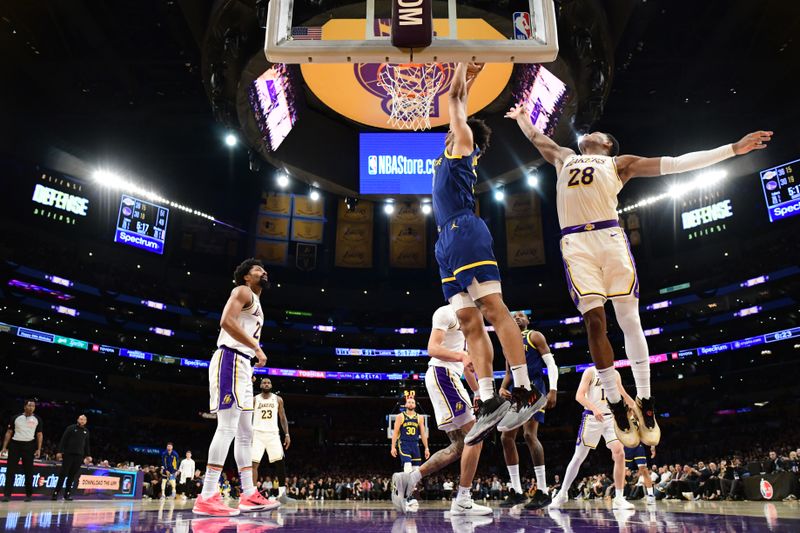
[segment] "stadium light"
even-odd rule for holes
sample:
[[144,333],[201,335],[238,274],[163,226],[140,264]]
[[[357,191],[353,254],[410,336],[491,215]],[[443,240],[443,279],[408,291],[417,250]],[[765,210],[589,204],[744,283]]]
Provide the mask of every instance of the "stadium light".
[[499,202],[503,201],[505,197],[505,193],[504,192],[503,187],[499,187],[495,190],[494,195],[494,199]]
[[672,184],[666,192],[660,194],[645,198],[633,204],[618,210],[618,213],[622,214],[642,207],[656,203],[666,198],[670,198],[676,200],[692,192],[712,187],[725,179],[729,174],[724,170],[719,169],[717,170],[710,170],[697,174],[695,178],[690,180]]
[[237,145],[238,140],[235,134],[231,133],[227,133],[224,139],[225,143],[228,147],[233,147]]
[[427,203],[423,203],[421,207],[421,210],[424,215],[429,215],[432,211],[432,209],[431,204]]
[[285,172],[280,172],[278,175],[276,180],[279,187],[282,188],[286,188],[289,184],[289,179]]
[[394,205],[392,200],[387,200],[387,201],[384,206],[384,211],[387,215],[391,215],[394,211]]
[[533,173],[529,173],[526,178],[527,185],[532,188],[534,188],[538,186],[538,177],[537,175]]
[[312,201],[316,202],[320,199],[320,195],[319,191],[315,188],[312,187],[309,196],[311,200]]

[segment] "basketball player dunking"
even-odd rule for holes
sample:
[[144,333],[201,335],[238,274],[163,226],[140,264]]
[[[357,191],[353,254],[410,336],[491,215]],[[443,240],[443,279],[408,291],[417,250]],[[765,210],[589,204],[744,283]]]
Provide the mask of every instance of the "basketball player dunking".
[[[516,438],[520,428],[501,433],[504,456],[511,480],[513,491],[501,505],[501,507],[510,507],[523,503],[526,510],[536,510],[547,506],[551,502],[546,482],[546,473],[543,447],[538,438],[538,428],[545,418],[545,410],[555,407],[557,399],[557,386],[559,371],[546,339],[542,333],[528,328],[529,320],[524,311],[516,311],[513,316],[521,332],[530,379],[539,390],[548,390],[546,405],[522,426],[525,440],[533,462],[537,489],[530,501],[526,503],[519,473],[519,457],[516,445]],[[507,364],[500,390],[501,397],[511,397],[508,388],[511,379],[510,370]],[[548,387],[545,387],[543,368],[547,368]]]
[[[258,343],[264,318],[259,299],[263,289],[269,287],[268,275],[259,259],[247,259],[234,270],[234,280],[236,284],[223,310],[220,324],[221,330],[217,343],[218,348],[210,361],[209,370],[210,412],[217,414],[217,427],[208,452],[208,463],[202,491],[193,508],[195,514],[215,516],[234,516],[241,512],[268,510],[281,506],[279,502],[267,500],[254,487],[251,459],[253,395],[251,358],[257,358],[256,366],[265,366],[266,357]],[[219,489],[219,479],[231,443],[234,439],[234,455],[238,467],[242,490],[238,509],[231,508],[223,503]]]
[[[473,391],[477,391],[478,385],[469,356],[465,349],[465,337],[461,331],[456,313],[449,304],[435,310],[432,321],[432,329],[428,344],[428,352],[431,357],[425,377],[426,389],[433,405],[438,428],[447,433],[451,445],[433,454],[420,468],[409,473],[403,472],[395,473],[392,478],[392,502],[399,511],[415,510],[406,503],[420,480],[461,459],[461,479],[472,479],[483,443],[465,448],[464,439],[474,424],[475,418],[468,395],[461,382],[462,375]],[[478,515],[491,514],[492,509],[473,503],[469,491],[460,491],[451,505],[451,513],[457,515]]]
[[[439,234],[434,253],[439,266],[445,299],[454,308],[467,343],[478,380],[480,400],[475,424],[466,436],[465,445],[473,445],[487,437],[493,429],[510,430],[519,427],[538,411],[547,399],[532,386],[528,375],[523,347],[519,341],[519,331],[503,301],[499,271],[492,247],[493,239],[485,223],[475,213],[475,192],[478,161],[489,145],[491,131],[481,120],[467,119],[467,99],[469,86],[482,69],[482,65],[459,63],[455,69],[449,95],[450,130],[447,135],[444,153],[434,163],[432,206]],[[492,369],[493,349],[484,324],[484,318],[493,326],[511,369],[514,383],[511,406],[496,394]],[[471,486],[471,479],[466,479],[463,487]]]
[[[286,471],[284,457],[284,450],[288,450],[291,443],[288,420],[285,413],[283,398],[272,392],[272,384],[270,378],[263,378],[260,383],[261,393],[254,400],[253,425],[252,468],[254,479],[258,480],[259,465],[266,451],[270,464],[275,465],[279,483],[278,501],[283,504],[296,503],[295,499],[289,497],[286,491]],[[281,443],[278,421],[284,432],[284,441]]]
[[[649,158],[630,155],[619,155],[618,141],[608,133],[595,132],[581,136],[578,142],[579,154],[570,149],[558,145],[531,124],[529,112],[521,105],[517,105],[506,114],[507,118],[514,119],[526,136],[547,162],[555,166],[557,171],[557,208],[562,237],[561,248],[570,293],[586,324],[590,352],[613,414],[616,433],[625,447],[636,447],[640,441],[653,447],[660,442],[660,430],[656,420],[654,400],[651,393],[649,352],[639,317],[639,288],[635,265],[625,233],[619,226],[617,211],[617,195],[625,184],[634,177],[652,177],[701,169],[737,155],[765,148],[772,135],[771,131],[759,131],[748,134],[738,141],[712,150],[688,153],[677,157],[659,157]],[[624,334],[625,348],[636,384],[637,397],[632,409],[635,420],[633,424],[614,379],[614,354],[606,332],[606,319],[604,305],[608,299],[612,300],[617,321]]]

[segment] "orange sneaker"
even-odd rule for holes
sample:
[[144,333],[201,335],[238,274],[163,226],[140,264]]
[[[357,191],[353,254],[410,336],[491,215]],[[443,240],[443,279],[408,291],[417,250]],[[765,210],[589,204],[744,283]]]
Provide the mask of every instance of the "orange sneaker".
[[210,497],[205,498],[201,495],[198,496],[192,510],[194,514],[210,516],[235,516],[240,513],[239,509],[232,508],[224,504],[220,494],[217,493]]
[[242,495],[240,498],[238,508],[242,512],[266,511],[275,509],[281,506],[281,503],[277,501],[269,500],[263,496],[257,491],[254,491],[253,493],[247,496]]

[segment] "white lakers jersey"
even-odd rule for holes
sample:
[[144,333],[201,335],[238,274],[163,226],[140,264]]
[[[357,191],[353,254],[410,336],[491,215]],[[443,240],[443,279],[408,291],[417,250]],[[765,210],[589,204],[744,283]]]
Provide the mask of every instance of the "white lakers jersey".
[[[591,373],[590,384],[586,397],[590,401],[600,409],[601,413],[606,414],[610,413],[610,409],[607,402],[600,380],[595,367],[591,367],[585,371]],[[618,371],[614,370],[615,374]]]
[[[454,351],[465,351],[465,338],[460,329],[459,321],[453,308],[451,305],[446,305],[437,309],[433,315],[432,328],[445,331],[443,346],[448,349]],[[429,366],[436,366],[446,368],[462,377],[464,370],[464,365],[460,362],[444,361],[431,356]]]
[[279,432],[278,424],[279,406],[278,396],[272,392],[268,398],[264,398],[263,394],[257,395],[254,399],[253,428],[256,431],[275,433]]
[[[258,296],[251,292],[251,301],[249,305],[244,306],[237,319],[239,324],[246,333],[256,339],[260,338],[261,329],[264,321],[263,314]],[[221,329],[217,343],[217,347],[224,346],[233,349],[250,356],[254,356],[255,352],[252,348],[244,345],[232,337],[223,329]]]
[[613,157],[600,155],[571,155],[565,159],[557,180],[557,207],[559,222],[562,229],[572,226],[586,225],[591,222],[618,219],[617,207],[618,203],[617,196],[623,185],[618,175],[615,162]]

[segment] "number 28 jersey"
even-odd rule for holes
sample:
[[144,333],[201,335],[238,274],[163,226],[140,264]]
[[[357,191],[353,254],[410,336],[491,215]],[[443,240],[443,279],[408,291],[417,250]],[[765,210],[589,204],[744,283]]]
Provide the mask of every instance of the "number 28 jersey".
[[593,222],[618,219],[617,206],[617,196],[624,185],[618,175],[614,157],[599,155],[572,155],[566,158],[557,180],[557,207],[559,222],[561,229],[573,226],[581,226]]
[[[258,296],[251,292],[251,300],[249,304],[243,307],[237,319],[238,323],[246,333],[256,339],[260,338],[261,329],[264,321],[264,317]],[[251,348],[241,343],[228,334],[224,329],[221,329],[217,342],[217,347],[225,346],[251,357],[255,356],[255,351]]]

